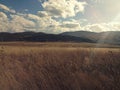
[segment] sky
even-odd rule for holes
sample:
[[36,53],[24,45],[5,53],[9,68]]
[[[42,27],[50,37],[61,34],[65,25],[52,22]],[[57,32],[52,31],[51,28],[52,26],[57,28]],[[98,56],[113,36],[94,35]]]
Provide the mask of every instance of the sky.
[[120,31],[120,0],[0,0],[0,32],[18,32],[33,31],[37,32],[54,33],[58,33],[70,31],[90,31],[94,32],[113,31]]

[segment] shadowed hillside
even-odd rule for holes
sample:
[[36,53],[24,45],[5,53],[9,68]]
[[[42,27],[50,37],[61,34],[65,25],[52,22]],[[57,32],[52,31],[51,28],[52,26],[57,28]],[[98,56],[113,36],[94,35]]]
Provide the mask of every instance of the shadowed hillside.
[[13,33],[1,32],[0,35],[0,41],[26,41],[41,42],[82,42],[97,43],[113,44],[118,44],[119,46],[120,42],[120,32],[115,31],[103,32],[99,33],[84,31],[77,31],[75,32],[67,32],[59,34],[49,34],[38,32],[40,33],[34,32],[29,32]]
[[75,32],[67,32],[60,34],[62,35],[66,35],[78,37],[83,37],[81,38],[85,37],[83,38],[88,38],[95,42],[99,43],[103,43],[114,44],[120,44],[120,31],[112,31],[97,33],[85,31],[77,31]]
[[92,44],[93,41],[87,38],[75,37],[74,36],[62,35],[48,34],[42,33],[28,32],[25,32],[21,33],[0,33],[0,41],[26,41],[41,42],[61,42],[59,41],[64,42],[91,42]]

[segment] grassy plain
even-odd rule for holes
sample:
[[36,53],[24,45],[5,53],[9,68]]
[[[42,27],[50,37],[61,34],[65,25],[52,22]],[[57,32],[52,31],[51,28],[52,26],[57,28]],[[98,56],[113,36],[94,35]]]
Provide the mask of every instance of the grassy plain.
[[86,43],[61,43],[63,42],[55,43],[47,43],[17,42],[4,42],[0,43],[0,90],[120,90],[120,48],[119,46],[111,45],[98,45]]

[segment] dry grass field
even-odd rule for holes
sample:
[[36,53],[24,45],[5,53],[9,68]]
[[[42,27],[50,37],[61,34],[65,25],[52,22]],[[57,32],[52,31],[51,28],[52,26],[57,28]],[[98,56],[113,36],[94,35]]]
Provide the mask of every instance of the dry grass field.
[[[85,44],[84,42],[83,44],[77,43],[35,43],[15,42],[11,43],[7,42],[9,43],[0,43],[0,90],[120,90],[120,50],[119,46],[112,46],[102,45],[101,48],[96,48],[100,45]],[[105,47],[109,47],[110,48],[105,48]]]

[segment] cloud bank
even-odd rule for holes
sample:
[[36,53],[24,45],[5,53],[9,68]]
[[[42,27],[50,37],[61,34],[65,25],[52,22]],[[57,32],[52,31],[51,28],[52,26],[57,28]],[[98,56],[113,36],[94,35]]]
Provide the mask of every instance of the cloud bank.
[[[3,32],[15,32],[32,31],[42,32],[53,33],[57,33],[72,30],[76,30],[80,29],[80,23],[78,21],[74,20],[74,22],[69,20],[61,21],[52,18],[57,17],[64,18],[71,17],[75,16],[78,12],[83,12],[84,10],[84,4],[87,4],[84,2],[79,2],[76,0],[50,0],[42,3],[43,9],[43,11],[38,11],[36,15],[35,14],[27,13],[20,13],[15,11],[16,10],[11,9],[6,6],[2,4],[0,4],[0,8],[2,11],[0,13],[0,23],[1,21],[0,27],[0,31]],[[10,12],[10,15],[9,15],[5,12]],[[72,7],[69,7],[70,6]],[[14,14],[13,12],[14,11]]]
[[0,9],[6,11],[6,12],[15,13],[15,10],[11,9],[6,6],[2,4],[0,4]]
[[[85,25],[82,26],[81,23],[84,22],[85,18],[84,20],[78,20],[73,18],[71,19],[71,17],[75,17],[78,13],[83,13],[85,10],[85,6],[88,4],[85,2],[81,2],[77,0],[42,0],[43,11],[39,11],[35,14],[27,13],[21,13],[14,10],[2,4],[0,4],[0,32],[16,32],[33,31],[39,32],[54,33],[59,33],[69,31],[83,30],[90,31],[98,32],[107,31],[113,31],[117,30],[120,31],[120,23],[118,22],[104,23],[100,23]],[[9,15],[8,13],[9,11]],[[70,19],[68,19],[69,17]]]
[[76,15],[77,13],[82,12],[84,11],[85,5],[88,3],[84,2],[80,2],[76,0],[50,0],[48,1],[43,3],[42,5],[44,9],[47,13],[49,15],[53,17],[64,17],[62,18],[72,17]]

